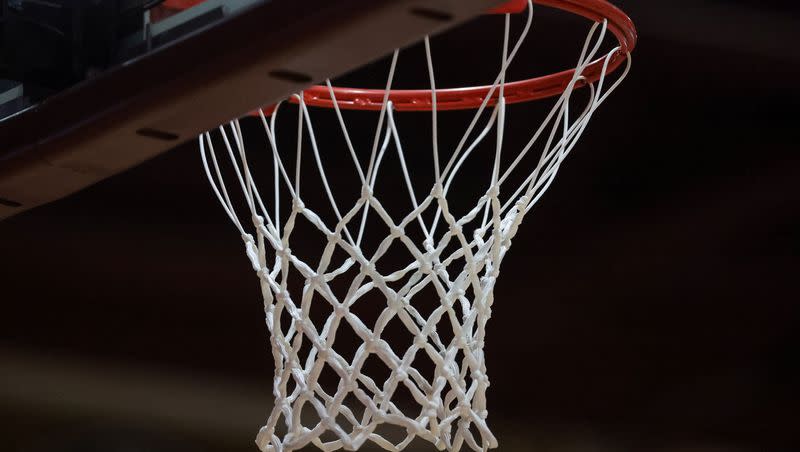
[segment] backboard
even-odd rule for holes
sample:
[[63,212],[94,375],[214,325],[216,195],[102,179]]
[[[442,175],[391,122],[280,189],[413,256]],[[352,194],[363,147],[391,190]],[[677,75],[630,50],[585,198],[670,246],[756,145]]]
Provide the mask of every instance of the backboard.
[[[214,126],[329,77],[344,73],[423,36],[454,26],[504,2],[500,0],[314,0],[211,0],[151,24],[147,8],[160,2],[105,2],[98,11],[81,11],[70,2],[50,2],[53,11],[41,11],[38,2],[8,2],[2,11],[7,24],[18,23],[11,19],[32,14],[41,19],[22,18],[53,35],[53,23],[66,18],[98,31],[106,48],[95,50],[74,40],[65,53],[104,54],[100,64],[85,65],[73,80],[63,83],[26,83],[33,71],[15,71],[7,64],[0,96],[0,219],[64,197],[152,158]],[[10,62],[19,64],[23,44],[11,34],[20,29],[6,25],[5,55]],[[81,34],[76,30],[54,30],[64,36]],[[214,109],[200,107],[214,104]]]

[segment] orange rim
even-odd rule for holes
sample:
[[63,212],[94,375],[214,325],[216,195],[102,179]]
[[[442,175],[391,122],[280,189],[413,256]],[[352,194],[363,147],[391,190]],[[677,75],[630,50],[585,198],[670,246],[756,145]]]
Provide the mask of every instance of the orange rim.
[[[608,21],[608,28],[618,40],[619,48],[609,59],[607,73],[615,71],[627,58],[628,53],[632,52],[637,42],[637,32],[631,19],[620,9],[604,0],[533,0],[534,3],[559,9],[579,15],[596,22]],[[504,97],[507,104],[527,102],[560,95],[573,80],[575,68],[552,74],[504,84]],[[491,95],[488,105],[495,105],[500,94],[498,89],[492,90],[492,85],[436,90],[437,110],[459,110],[480,108],[487,96]],[[339,108],[357,110],[378,110],[382,108],[385,91],[381,89],[364,89],[340,87],[334,87],[332,90]],[[419,90],[391,90],[389,97],[396,111],[430,111],[432,107],[432,93],[428,88]],[[334,103],[330,90],[327,86],[316,85],[304,91],[304,102],[308,105],[333,109]],[[576,86],[581,87],[599,80],[603,74],[606,56],[594,61],[587,66]],[[290,100],[296,102],[295,97]]]
[[[627,55],[632,52],[637,42],[637,31],[631,19],[622,10],[605,0],[533,0],[533,3],[569,12],[586,18],[594,22],[608,21],[608,28],[619,42],[619,49],[609,57],[605,56],[590,63],[581,74],[582,78],[575,84],[577,88],[600,80],[608,59],[606,73],[614,72],[627,59]],[[573,80],[575,68],[556,73],[504,84],[504,98],[507,104],[527,102],[557,96],[563,93]],[[479,108],[487,97],[491,96],[487,105],[495,105],[499,97],[499,90],[487,86],[479,86],[436,90],[437,110],[462,110]],[[343,87],[333,87],[332,91],[339,109],[378,111],[383,107],[385,91],[381,89],[366,89]],[[430,111],[432,107],[432,93],[430,89],[414,90],[391,90],[389,96],[395,111]],[[334,108],[334,103],[329,87],[320,85],[315,85],[303,91],[304,104],[317,107]],[[528,0],[512,0],[501,6],[490,10],[489,14],[510,14],[526,11]],[[185,9],[203,0],[169,0],[164,3],[175,9]],[[296,103],[297,99],[293,95],[289,100]],[[273,107],[264,109],[265,113],[271,112]]]

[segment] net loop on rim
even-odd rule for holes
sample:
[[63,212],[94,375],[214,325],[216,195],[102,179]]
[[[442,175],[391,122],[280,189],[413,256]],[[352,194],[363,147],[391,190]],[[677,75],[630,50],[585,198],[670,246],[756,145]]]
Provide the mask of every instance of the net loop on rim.
[[[431,116],[430,168],[434,176],[428,192],[419,182],[422,169],[410,166],[396,114],[401,110],[391,95],[400,51],[393,53],[368,158],[359,157],[335,89],[329,81],[325,85],[361,192],[351,202],[336,196],[332,181],[340,172],[326,169],[321,148],[332,143],[318,140],[305,92],[291,97],[298,104],[295,146],[286,146],[276,125],[283,104],[278,104],[270,116],[258,111],[272,165],[272,188],[262,192],[253,175],[241,123],[236,120],[198,137],[202,162],[212,190],[244,242],[246,255],[259,279],[275,365],[274,386],[275,406],[255,442],[265,452],[290,452],[312,444],[325,451],[356,450],[369,441],[389,451],[401,451],[417,437],[429,441],[439,449],[484,451],[499,445],[489,426],[486,394],[490,384],[484,354],[486,326],[492,312],[494,290],[503,260],[523,220],[545,193],[597,109],[629,73],[630,55],[620,77],[610,83],[606,78],[622,49],[618,46],[597,59],[610,24],[605,19],[592,25],[570,80],[524,146],[510,155],[504,135],[508,126],[506,73],[531,29],[533,10],[530,1],[525,27],[512,47],[509,16],[505,17],[503,54],[499,72],[450,155],[439,140],[439,102],[430,39],[424,40],[430,90]],[[482,158],[489,177],[481,195],[462,212],[451,204],[450,193],[465,165]],[[410,207],[402,210],[377,193],[390,161],[396,161],[395,171],[404,187],[393,187],[407,197]],[[325,241],[320,257],[306,260],[292,250],[292,244],[300,244],[309,237],[296,235],[303,222]],[[307,165],[313,168],[323,193],[319,204],[310,205],[302,176]],[[359,344],[351,356],[346,356],[338,340],[348,330]],[[366,304],[380,307],[372,327],[355,312]],[[383,260],[392,248],[404,254],[403,264],[384,270]],[[383,233],[369,250],[365,240],[369,224],[380,223]],[[410,337],[403,347],[383,333],[397,325]],[[582,108],[572,109],[574,95],[582,84],[589,99]],[[389,375],[377,380],[368,368],[376,359]],[[594,82],[585,73],[597,61],[601,61],[599,76]],[[323,385],[325,371],[339,380],[334,390]],[[214,145],[223,142],[227,161],[221,163]],[[431,364],[431,374],[426,375],[417,364],[422,359]],[[244,206],[230,198],[233,191],[241,192]],[[323,318],[314,318],[311,313],[325,307]],[[303,280],[300,290],[290,284],[297,278]],[[222,167],[234,175],[227,180]],[[494,144],[487,140],[494,131]],[[252,226],[242,221],[248,215]],[[346,257],[337,261],[335,252]]]

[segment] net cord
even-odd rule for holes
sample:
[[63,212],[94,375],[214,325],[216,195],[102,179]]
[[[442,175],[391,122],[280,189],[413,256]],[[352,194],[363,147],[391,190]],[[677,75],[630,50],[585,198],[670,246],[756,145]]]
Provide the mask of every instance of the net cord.
[[[395,113],[389,98],[400,51],[393,53],[383,102],[365,172],[330,84],[327,80],[338,123],[362,187],[361,198],[348,210],[341,210],[327,175],[311,115],[300,92],[297,121],[294,182],[286,170],[276,139],[276,123],[281,104],[276,107],[269,121],[262,110],[258,113],[266,135],[273,166],[273,205],[270,213],[253,179],[239,120],[217,127],[257,234],[255,238],[245,229],[229,194],[210,131],[199,137],[201,160],[213,192],[244,241],[246,253],[261,282],[266,318],[275,364],[275,407],[256,441],[265,452],[290,452],[312,443],[323,450],[357,449],[369,440],[389,451],[400,451],[418,436],[440,447],[454,452],[465,446],[480,452],[498,445],[487,424],[486,393],[489,384],[483,353],[486,323],[491,316],[493,289],[503,258],[523,218],[550,187],[563,162],[584,132],[593,114],[628,74],[632,62],[629,54],[624,72],[605,89],[608,65],[620,48],[608,52],[599,81],[588,86],[589,100],[576,118],[570,119],[570,100],[585,68],[600,50],[608,23],[595,23],[587,37],[576,67],[575,76],[524,147],[506,169],[501,168],[506,122],[506,104],[503,95],[507,71],[531,27],[534,12],[530,4],[526,25],[510,52],[510,18],[506,14],[501,69],[488,95],[476,113],[443,169],[440,165],[435,69],[430,40],[424,39],[427,68],[432,94],[432,151],[434,186],[424,199],[417,196],[407,162]],[[449,209],[446,196],[466,161],[495,127],[497,132],[489,187],[469,212],[457,219]],[[382,163],[393,143],[412,208],[399,222],[393,219],[374,194]],[[304,137],[308,135],[312,157],[337,224],[331,227],[302,201],[300,182]],[[304,217],[329,239],[316,270],[291,253],[290,239],[298,216]],[[505,201],[500,200],[501,187],[550,127],[537,165]],[[348,309],[375,288],[388,302],[373,329],[368,327]],[[407,266],[384,276],[376,272],[376,264],[395,240],[403,244],[414,259]],[[392,318],[398,318],[415,338],[413,347],[398,355],[381,335]],[[370,258],[360,248],[372,210],[391,230]],[[341,322],[347,322],[362,341],[351,363],[338,354],[333,345]],[[426,319],[410,301],[427,286],[433,286],[442,302]],[[378,383],[360,371],[370,355],[377,355],[392,371],[388,381]],[[420,407],[419,416],[409,417],[391,399],[400,384],[406,387]],[[313,299],[320,303],[323,298],[334,310],[319,330],[307,317]],[[323,366],[328,366],[341,378],[336,394],[327,394],[318,383]],[[437,367],[434,380],[428,380],[411,365],[419,352],[426,354]],[[358,270],[343,297],[336,297],[329,283],[355,266]],[[398,443],[389,442],[378,430],[383,423],[405,427],[407,436]],[[288,287],[289,273],[297,270],[307,281],[297,304]],[[483,129],[470,139],[496,89],[500,95]],[[425,238],[421,247],[410,240],[403,230],[412,222],[419,224]],[[450,321],[455,338],[446,344],[435,330],[440,321]],[[292,200],[285,222],[281,223],[281,184]],[[319,419],[311,428],[304,427],[303,407],[309,404]],[[336,246],[348,253],[345,262],[330,269],[331,257]],[[352,394],[365,409],[360,418],[343,400]],[[311,350],[304,359],[299,353],[304,340],[311,341]],[[469,240],[463,229],[474,221],[479,221]],[[422,212],[435,209],[431,223],[425,223]],[[276,433],[279,420],[283,419],[286,433],[282,436]],[[352,235],[347,225],[356,220],[359,233]],[[325,442],[320,437],[330,431],[338,439]],[[454,251],[444,252],[454,239],[459,244]],[[291,319],[287,326],[280,318],[286,311]],[[398,291],[388,284],[405,281]],[[354,428],[345,432],[344,421]],[[463,260],[462,268],[451,268]],[[453,308],[458,302],[461,316]]]

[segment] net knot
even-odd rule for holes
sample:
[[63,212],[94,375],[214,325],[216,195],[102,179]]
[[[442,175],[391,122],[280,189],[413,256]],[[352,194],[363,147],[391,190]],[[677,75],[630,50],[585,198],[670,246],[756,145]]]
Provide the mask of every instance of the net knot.
[[385,410],[378,408],[380,409],[377,409],[374,415],[375,419],[381,422],[385,422],[387,417],[387,414]]
[[401,311],[408,302],[400,297],[396,295],[395,297],[387,298],[387,302],[388,306],[392,311],[392,312],[397,313]]
[[377,349],[376,339],[372,336],[370,336],[365,339],[364,340],[364,348],[366,352],[371,353],[375,352]]
[[292,208],[293,212],[300,212],[304,210],[305,209],[305,205],[303,201],[298,197],[293,197],[293,199]]
[[276,254],[280,257],[284,259],[289,259],[292,255],[292,251],[290,247],[286,246],[287,247],[282,247],[276,250]]
[[391,229],[390,235],[391,237],[396,239],[401,237],[405,235],[405,231],[403,227],[399,226],[393,226]]
[[349,379],[345,380],[342,380],[342,385],[343,387],[346,391],[354,393],[358,388],[358,384],[356,380],[354,379]]
[[316,273],[314,273],[314,274],[308,277],[309,285],[320,288],[324,287],[327,282],[324,274]]
[[420,260],[420,271],[425,274],[429,274],[433,273],[433,264],[431,261],[430,256],[426,255],[423,255]]
[[329,430],[335,430],[335,429],[337,425],[334,419],[330,417],[325,416],[320,419],[320,422]]
[[441,183],[437,181],[434,185],[431,191],[431,196],[435,198],[442,199],[446,198],[445,197],[444,189]]
[[439,404],[434,400],[429,400],[424,409],[422,413],[424,417],[431,418],[437,418],[437,413]]
[[494,198],[498,198],[500,194],[500,185],[496,183],[493,183],[489,188],[487,192],[487,196],[494,199]]
[[367,185],[363,185],[361,191],[361,196],[360,200],[363,201],[368,202],[369,199],[373,196],[373,192],[372,188]]
[[516,202],[515,205],[516,209],[520,212],[524,211],[526,209],[529,202],[529,198],[531,198],[526,194],[521,196],[520,197]]
[[242,235],[243,242],[245,242],[246,254],[251,263],[252,267],[255,272],[261,272],[261,266],[258,253],[258,248],[252,235],[246,233]]
[[488,376],[484,373],[479,370],[476,370],[471,373],[471,377],[474,381],[488,385]]
[[398,368],[395,373],[397,381],[402,382],[408,379],[408,373],[402,368]]
[[334,307],[334,311],[337,317],[343,318],[349,314],[349,306],[345,304],[338,304]]

